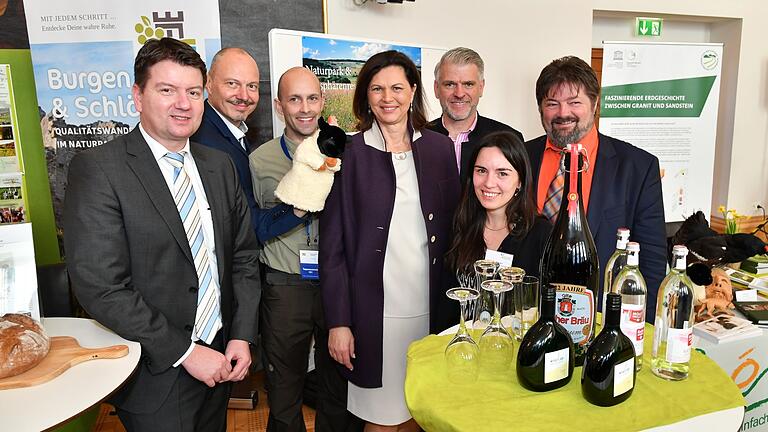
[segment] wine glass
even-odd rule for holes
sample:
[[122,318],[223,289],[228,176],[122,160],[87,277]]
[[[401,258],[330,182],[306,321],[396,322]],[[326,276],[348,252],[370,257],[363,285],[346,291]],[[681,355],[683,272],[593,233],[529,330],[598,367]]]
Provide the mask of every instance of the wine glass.
[[500,312],[500,300],[501,294],[512,289],[512,283],[501,280],[490,279],[485,281],[481,284],[481,288],[485,291],[492,293],[494,307],[491,321],[481,336],[479,343],[483,368],[493,372],[502,372],[508,369],[512,363],[514,351],[513,339],[501,323]]
[[447,365],[448,375],[449,380],[456,383],[466,383],[476,381],[479,371],[479,347],[473,339],[465,324],[465,319],[467,312],[468,305],[480,295],[476,289],[464,286],[448,289],[446,294],[449,298],[459,301],[460,309],[460,316],[459,329],[447,346],[445,350],[445,357]]
[[525,270],[519,267],[509,267],[498,270],[500,279],[512,283],[512,290],[503,295],[502,319],[502,324],[509,329],[514,335],[515,339],[519,341],[522,339],[521,324],[521,315],[518,311],[516,299],[518,294],[517,293],[525,275]]
[[[491,320],[493,313],[493,296],[491,292],[484,290],[479,290],[479,296],[475,304],[473,328],[478,329],[485,329]],[[493,279],[497,272],[499,267],[499,263],[492,260],[478,260],[474,263],[475,277],[475,286],[480,288],[485,281]]]

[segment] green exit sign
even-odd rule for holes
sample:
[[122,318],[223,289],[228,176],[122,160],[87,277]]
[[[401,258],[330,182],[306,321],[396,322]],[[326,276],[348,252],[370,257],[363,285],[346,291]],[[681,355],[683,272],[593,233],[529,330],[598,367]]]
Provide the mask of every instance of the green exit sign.
[[635,27],[637,36],[661,36],[662,26],[662,19],[660,18],[636,17],[636,23]]

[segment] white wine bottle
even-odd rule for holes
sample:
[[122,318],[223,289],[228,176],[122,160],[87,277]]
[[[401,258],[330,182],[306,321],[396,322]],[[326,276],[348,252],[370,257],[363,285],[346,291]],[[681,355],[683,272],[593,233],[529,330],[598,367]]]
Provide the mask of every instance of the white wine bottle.
[[694,323],[694,316],[692,283],[686,274],[686,258],[689,250],[683,245],[675,245],[673,249],[673,257],[672,268],[661,284],[658,295],[651,365],[652,372],[659,377],[669,380],[683,380],[689,375],[692,338],[692,327]]
[[565,180],[562,203],[552,230],[543,250],[540,266],[541,288],[552,286],[556,289],[556,319],[569,333],[575,346],[575,365],[581,365],[586,351],[595,334],[595,302],[600,282],[599,262],[594,243],[587,221],[582,201],[582,172],[589,168],[583,148],[580,144],[568,144],[566,148],[564,159]]
[[601,326],[605,326],[606,294],[611,291],[613,285],[613,281],[626,264],[627,258],[626,246],[629,241],[630,231],[628,228],[622,227],[617,229],[617,236],[616,249],[607,262],[604,272],[604,282],[601,288],[602,293],[601,298],[601,308],[602,314]]
[[609,293],[607,297],[605,326],[586,352],[581,381],[582,394],[587,401],[598,406],[612,406],[622,402],[630,397],[635,386],[636,373],[635,364],[635,355],[632,343],[622,332],[620,328],[621,298],[619,294]]
[[622,299],[621,310],[621,322],[620,326],[623,333],[632,341],[636,356],[635,368],[638,372],[642,367],[642,363],[644,338],[647,289],[645,281],[638,267],[640,247],[637,242],[629,242],[626,248],[627,252],[627,262],[616,278],[611,291],[620,294]]
[[525,388],[535,391],[549,391],[566,385],[571,380],[574,367],[574,346],[571,338],[567,331],[555,321],[555,291],[553,287],[549,286],[543,288],[541,315],[539,319],[524,335],[518,353],[516,361],[516,371],[519,382]]

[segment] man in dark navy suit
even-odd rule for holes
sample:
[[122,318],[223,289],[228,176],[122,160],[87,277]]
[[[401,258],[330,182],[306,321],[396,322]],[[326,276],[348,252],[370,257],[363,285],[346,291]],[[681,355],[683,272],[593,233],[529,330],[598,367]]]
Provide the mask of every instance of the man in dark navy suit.
[[619,226],[631,229],[631,239],[641,245],[639,266],[647,284],[646,320],[653,322],[657,293],[666,268],[666,237],[659,162],[655,156],[626,142],[598,133],[594,124],[599,92],[597,77],[589,64],[576,57],[568,56],[553,61],[543,69],[536,83],[536,96],[542,124],[547,134],[525,143],[531,162],[538,209],[553,221],[559,207],[559,199],[552,201],[552,184],[560,164],[560,151],[569,143],[581,143],[587,151],[589,166],[582,176],[582,194],[590,230],[594,238],[602,272],[615,247],[615,236]]
[[282,234],[304,222],[305,212],[283,204],[268,210],[263,210],[258,207],[254,198],[252,181],[248,160],[249,146],[245,135],[248,130],[244,120],[256,109],[259,99],[259,70],[256,62],[245,50],[238,48],[224,48],[214,56],[209,72],[207,84],[208,98],[205,103],[202,123],[192,138],[195,142],[226,152],[233,160],[250,209],[253,227],[261,243]]

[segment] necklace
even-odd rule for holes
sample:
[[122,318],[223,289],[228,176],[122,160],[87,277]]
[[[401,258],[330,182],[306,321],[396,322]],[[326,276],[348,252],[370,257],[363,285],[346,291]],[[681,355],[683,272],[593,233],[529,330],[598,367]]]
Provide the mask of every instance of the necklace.
[[508,228],[506,227],[508,226],[503,226],[499,228],[491,228],[490,226],[486,225],[485,224],[485,229],[489,230],[490,231],[500,231]]
[[514,230],[515,224],[515,223],[510,224],[512,225],[507,226],[503,226],[499,228],[492,228],[486,224],[484,225],[485,229],[496,232],[501,231],[507,229],[511,230],[510,231]]
[[[407,159],[407,151],[409,150],[403,151],[395,151],[389,150],[389,152],[393,155],[394,159],[401,161]],[[384,145],[384,151],[388,151],[388,147],[387,142],[380,127],[378,127],[382,141]]]

